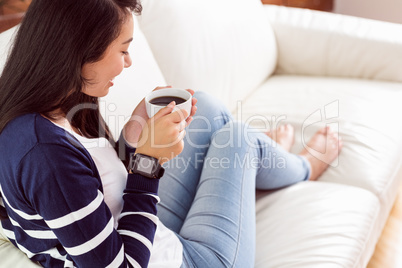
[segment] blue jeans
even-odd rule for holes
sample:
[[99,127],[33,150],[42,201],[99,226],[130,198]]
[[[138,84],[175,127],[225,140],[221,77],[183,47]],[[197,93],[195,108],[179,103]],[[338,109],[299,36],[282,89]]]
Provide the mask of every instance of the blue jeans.
[[275,189],[291,185],[309,178],[310,166],[304,158],[290,153],[284,150],[264,133],[254,131],[249,127],[241,123],[234,122],[229,112],[217,101],[203,92],[198,92],[194,95],[198,100],[198,109],[197,114],[187,130],[183,152],[178,156],[165,164],[166,171],[160,182],[159,195],[161,199],[158,209],[158,216],[165,225],[177,234],[183,245],[183,267],[237,267],[242,268],[254,266],[255,248],[255,189]]

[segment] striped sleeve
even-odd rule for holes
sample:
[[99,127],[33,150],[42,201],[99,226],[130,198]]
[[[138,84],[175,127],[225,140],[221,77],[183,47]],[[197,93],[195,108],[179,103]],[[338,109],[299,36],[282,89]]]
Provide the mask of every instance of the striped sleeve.
[[[94,163],[85,150],[73,149],[57,145],[43,145],[39,144],[29,154],[25,156],[19,167],[19,172],[24,191],[24,195],[37,215],[33,216],[13,205],[15,200],[8,200],[10,220],[14,220],[13,225],[20,225],[21,233],[25,237],[16,242],[20,248],[24,248],[34,256],[40,254],[36,248],[35,239],[58,248],[58,252],[65,252],[64,261],[67,268],[69,261],[72,266],[83,267],[147,267],[157,223],[156,206],[159,201],[157,194],[159,180],[150,180],[138,174],[129,174],[124,195],[124,204],[117,231],[113,226],[113,218],[110,211],[104,201],[101,182]],[[55,237],[36,237],[25,229],[35,221],[36,225],[42,221],[49,227],[49,234]],[[61,245],[62,251],[57,243]]]
[[118,141],[115,143],[114,148],[119,158],[123,163],[126,167],[128,166],[130,157],[135,153],[136,149],[136,148],[130,146],[125,140],[122,132]]

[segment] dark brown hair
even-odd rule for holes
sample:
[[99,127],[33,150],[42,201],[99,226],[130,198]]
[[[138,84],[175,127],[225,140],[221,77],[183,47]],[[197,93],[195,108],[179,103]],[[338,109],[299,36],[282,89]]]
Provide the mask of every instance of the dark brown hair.
[[72,118],[68,118],[73,126],[80,129],[84,136],[90,138],[99,137],[112,138],[109,130],[99,111],[98,104],[98,98],[91,97],[82,93],[83,85],[91,81],[85,81],[81,74],[82,66],[86,63],[99,61],[108,47],[119,35],[121,26],[129,12],[140,13],[142,8],[138,0],[33,0],[21,24],[15,39],[12,49],[0,78],[0,133],[11,120],[23,114],[36,112],[54,119],[52,112],[59,108],[63,115],[67,115],[71,109],[81,104],[95,104],[96,109],[78,109]]

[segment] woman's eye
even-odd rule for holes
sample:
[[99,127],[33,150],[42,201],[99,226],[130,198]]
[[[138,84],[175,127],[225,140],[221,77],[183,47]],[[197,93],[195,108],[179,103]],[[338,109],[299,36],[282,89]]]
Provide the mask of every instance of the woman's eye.
[[122,51],[122,54],[125,55],[129,55],[129,52],[127,51]]

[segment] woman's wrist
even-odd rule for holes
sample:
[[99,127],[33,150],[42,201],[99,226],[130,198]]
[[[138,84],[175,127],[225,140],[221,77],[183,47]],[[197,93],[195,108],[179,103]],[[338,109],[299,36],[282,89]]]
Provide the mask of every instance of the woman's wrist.
[[[134,148],[135,148],[139,145],[138,144],[141,134],[143,128],[143,124],[137,119],[130,119],[130,120],[125,126],[122,131],[123,137],[126,143],[130,146]],[[142,121],[146,122],[144,119]]]

